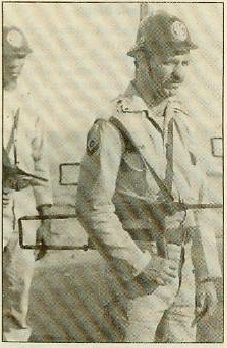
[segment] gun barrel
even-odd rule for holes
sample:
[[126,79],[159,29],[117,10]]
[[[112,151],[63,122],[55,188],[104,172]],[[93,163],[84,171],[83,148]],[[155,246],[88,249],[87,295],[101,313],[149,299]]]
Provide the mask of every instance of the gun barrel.
[[192,209],[216,209],[223,208],[223,205],[221,204],[216,204],[209,203],[207,204],[182,204],[183,209],[187,210]]

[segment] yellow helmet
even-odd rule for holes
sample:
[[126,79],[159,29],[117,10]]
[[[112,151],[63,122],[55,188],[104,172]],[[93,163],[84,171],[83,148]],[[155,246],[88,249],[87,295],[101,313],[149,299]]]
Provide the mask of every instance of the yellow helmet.
[[22,30],[15,26],[4,26],[3,29],[3,54],[12,56],[18,54],[28,54],[32,52],[32,50],[29,46],[24,34],[23,34]]
[[143,50],[149,54],[156,53],[154,54],[164,55],[168,53],[173,55],[182,54],[188,52],[192,49],[196,49],[198,47],[192,41],[190,36],[189,31],[185,24],[177,17],[169,14],[163,11],[160,11],[156,13],[146,17],[141,21],[138,32],[137,37],[136,45],[132,49],[128,51],[127,55],[134,57],[137,51]]

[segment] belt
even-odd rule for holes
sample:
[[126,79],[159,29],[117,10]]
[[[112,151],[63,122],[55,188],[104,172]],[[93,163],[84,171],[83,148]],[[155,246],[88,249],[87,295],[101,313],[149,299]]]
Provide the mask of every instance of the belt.
[[169,229],[163,232],[164,231],[155,231],[147,229],[127,230],[129,231],[127,231],[133,240],[137,240],[155,242],[159,239],[160,235],[164,233],[165,237],[166,243],[169,244],[181,245],[184,237],[184,244],[188,244],[190,242],[193,232],[198,228],[194,226],[193,227],[181,228],[173,229]]

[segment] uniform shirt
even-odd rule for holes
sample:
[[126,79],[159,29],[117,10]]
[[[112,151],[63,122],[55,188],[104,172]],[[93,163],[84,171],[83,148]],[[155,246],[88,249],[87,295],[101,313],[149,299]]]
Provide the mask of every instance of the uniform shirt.
[[3,144],[5,149],[7,148],[14,123],[16,112],[19,116],[17,126],[15,130],[12,145],[8,154],[12,164],[29,174],[37,175],[39,177],[47,179],[49,181],[36,180],[36,183],[33,188],[37,207],[45,204],[50,205],[53,203],[52,198],[52,189],[50,181],[49,169],[47,155],[47,144],[44,129],[41,120],[38,115],[39,111],[31,94],[19,85],[16,90],[10,91],[4,91],[3,96]]
[[[117,265],[122,272],[123,276],[127,275],[126,269],[133,274],[137,274],[146,266],[150,259],[149,254],[142,252],[127,232],[128,230],[155,229],[154,220],[150,213],[150,205],[156,201],[160,192],[160,188],[144,162],[138,150],[125,140],[120,131],[110,121],[100,120],[93,125],[88,135],[87,151],[81,163],[77,194],[77,210],[79,219],[87,231],[96,241],[101,253]],[[202,173],[196,165],[196,158],[189,129],[190,117],[175,100],[168,100],[167,107],[163,123],[163,128],[154,126],[152,110],[149,109],[130,84],[125,94],[115,100],[112,115],[132,123],[133,137],[139,139],[140,145],[147,152],[152,166],[161,179],[164,180],[166,168],[166,154],[167,126],[170,118],[174,116],[174,135],[173,140],[174,155],[173,168],[174,172],[172,194],[176,202],[182,200],[186,203],[198,203],[202,184]],[[210,265],[205,258],[203,247],[203,236],[199,235],[194,237],[194,244],[199,246],[199,255],[195,259],[196,268],[200,277],[215,276],[219,273],[218,263]],[[173,228],[177,228],[182,220],[178,213],[168,219],[167,225]],[[188,211],[183,225],[192,227],[197,225],[192,211]]]
[[[3,145],[5,149],[7,148],[12,130],[14,127],[15,116],[17,112],[17,106],[12,103],[14,102],[17,97],[17,92],[14,90],[9,92],[5,91],[4,92],[4,99],[3,108],[4,106],[3,115],[3,130],[4,128],[3,137]],[[12,164],[13,162],[14,164],[14,154],[13,147],[15,146],[11,146],[11,148],[8,154]],[[14,143],[16,143],[16,133],[15,136]]]

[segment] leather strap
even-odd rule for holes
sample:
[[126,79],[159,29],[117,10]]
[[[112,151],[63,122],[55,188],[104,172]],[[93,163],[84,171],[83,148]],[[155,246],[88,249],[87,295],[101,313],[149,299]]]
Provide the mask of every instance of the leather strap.
[[165,180],[164,179],[165,185],[170,195],[172,194],[173,175],[173,118],[171,118],[168,124],[167,142],[166,145],[166,157],[167,163],[166,167]]

